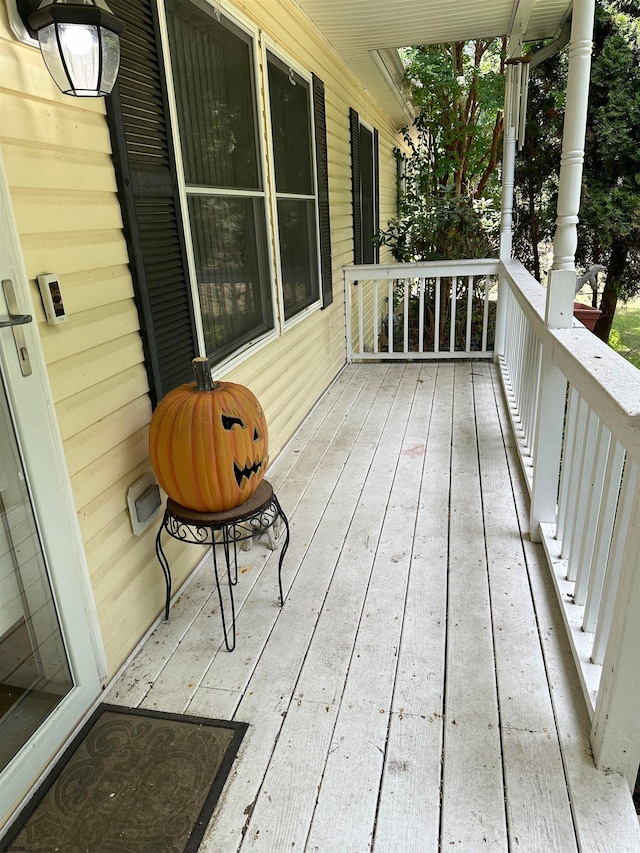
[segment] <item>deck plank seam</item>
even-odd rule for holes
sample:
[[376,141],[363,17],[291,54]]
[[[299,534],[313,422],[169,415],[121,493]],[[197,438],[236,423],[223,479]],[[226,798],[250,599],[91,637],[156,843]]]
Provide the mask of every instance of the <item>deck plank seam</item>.
[[486,511],[484,492],[482,485],[482,475],[483,464],[481,456],[481,442],[477,411],[478,402],[476,377],[484,374],[474,372],[472,367],[471,376],[478,471],[478,475],[480,486],[480,500],[482,515],[484,554],[489,606],[489,619],[491,630],[493,653],[493,666],[496,689],[498,730],[500,743],[500,757],[503,792],[504,815],[507,843],[507,848],[511,850],[511,837],[512,833],[507,802],[507,795],[503,714],[500,693],[499,675],[496,654],[496,627],[494,617],[494,606],[489,554],[487,543],[487,534]]

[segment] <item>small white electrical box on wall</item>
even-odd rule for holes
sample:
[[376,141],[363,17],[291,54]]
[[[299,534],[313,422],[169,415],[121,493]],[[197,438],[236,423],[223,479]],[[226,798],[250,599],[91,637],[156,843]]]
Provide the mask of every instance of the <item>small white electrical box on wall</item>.
[[161,505],[161,496],[159,487],[152,473],[147,473],[132,485],[127,492],[127,501],[134,535],[138,536],[152,523]]
[[59,276],[52,274],[43,274],[38,276],[38,282],[44,309],[49,324],[57,324],[66,320],[67,316],[63,301],[60,287]]

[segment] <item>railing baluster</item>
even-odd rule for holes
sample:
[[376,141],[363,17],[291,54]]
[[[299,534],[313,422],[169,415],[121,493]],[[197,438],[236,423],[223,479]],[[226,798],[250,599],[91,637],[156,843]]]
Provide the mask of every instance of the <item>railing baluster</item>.
[[531,456],[533,460],[536,448],[537,425],[539,410],[540,388],[540,383],[542,356],[542,347],[537,338],[535,343],[536,351],[533,392],[532,396],[534,402],[533,407],[533,415],[531,427]]
[[345,304],[346,324],[347,346],[347,359],[350,364],[354,354],[353,348],[352,331],[352,306],[353,290],[357,283],[355,281],[345,280]]
[[489,301],[490,286],[488,277],[483,278],[484,286],[484,298],[483,317],[482,336],[481,351],[486,353],[487,349],[488,329]]
[[566,408],[565,419],[563,450],[562,456],[557,518],[556,525],[556,539],[561,541],[564,535],[570,478],[570,463],[573,453],[574,440],[578,411],[579,397],[575,389],[571,387],[569,393],[569,400]]
[[403,337],[404,347],[404,351],[406,354],[409,350],[409,317],[410,295],[410,284],[408,279],[404,279],[404,314],[403,321],[404,333]]
[[514,393],[513,380],[513,370],[515,327],[515,297],[509,287],[506,291],[508,302],[506,310],[506,325],[505,354],[504,352],[505,367],[508,375],[511,392]]
[[578,550],[576,574],[576,582],[574,590],[574,604],[581,606],[585,603],[588,586],[591,581],[592,559],[593,561],[596,528],[602,500],[603,479],[606,467],[608,451],[611,433],[598,418],[590,482],[586,484],[588,489],[584,520],[584,527]]
[[455,336],[456,314],[456,299],[457,283],[458,279],[456,275],[451,278],[450,318],[450,333],[449,350],[452,354],[455,350]]
[[533,401],[530,391],[530,379],[532,367],[532,334],[529,326],[527,324],[524,331],[523,352],[522,379],[522,426],[524,434],[526,447],[531,451],[530,422],[530,418]]
[[441,276],[436,276],[435,293],[435,302],[434,325],[434,354],[440,351],[440,313],[441,291]]
[[375,355],[379,352],[379,340],[380,324],[378,292],[378,281],[376,278],[373,283],[374,320],[374,340],[373,351]]
[[516,308],[516,327],[517,331],[516,342],[516,349],[514,361],[514,386],[516,393],[516,402],[518,419],[521,424],[522,418],[522,400],[521,371],[524,323],[522,314],[518,308]]
[[364,353],[364,299],[363,294],[364,288],[361,283],[360,287],[358,288],[359,306],[358,328],[359,340],[358,353],[360,354]]
[[575,512],[573,514],[573,520],[569,548],[566,552],[563,542],[563,550],[568,558],[567,579],[571,581],[575,581],[577,576],[580,547],[585,531],[586,519],[586,508],[588,500],[588,495],[593,472],[595,446],[597,433],[598,419],[594,412],[588,407],[585,425],[584,435],[578,456],[579,467],[576,478]]
[[388,286],[388,353],[394,353],[394,318],[393,295],[393,282],[390,278]]
[[604,583],[600,611],[595,633],[592,654],[592,661],[599,664],[603,663],[612,622],[625,542],[629,529],[629,524],[633,506],[635,491],[638,487],[639,473],[639,465],[633,460],[628,460],[624,472],[613,536]]
[[471,350],[471,338],[472,320],[473,298],[473,276],[468,276],[467,293],[467,311],[466,326],[465,347],[465,351],[470,354]]
[[577,410],[571,438],[571,454],[567,461],[567,469],[568,485],[562,541],[562,557],[568,558],[575,519],[579,474],[579,461],[581,457],[581,449],[584,441],[587,412],[587,405],[579,396]]
[[419,323],[419,329],[418,334],[419,338],[418,345],[418,353],[424,353],[424,311],[426,280],[425,278],[420,278],[419,283],[419,305],[418,309],[419,313],[418,317]]
[[596,530],[592,574],[586,598],[582,629],[588,633],[594,633],[597,623],[608,556],[610,549],[619,495],[625,456],[625,451],[621,444],[613,439],[609,445],[607,463],[603,486],[603,497]]

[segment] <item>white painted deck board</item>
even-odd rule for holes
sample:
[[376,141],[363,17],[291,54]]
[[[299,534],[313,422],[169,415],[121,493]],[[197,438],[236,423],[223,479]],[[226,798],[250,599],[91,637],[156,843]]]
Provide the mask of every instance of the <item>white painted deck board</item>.
[[455,371],[451,464],[448,617],[443,757],[442,847],[446,849],[507,851],[507,837],[494,654],[475,422],[471,364],[464,364]]
[[201,848],[202,853],[279,853],[286,850],[333,853],[437,853],[441,850],[582,853],[639,853],[640,834],[624,782],[594,770],[588,744],[588,720],[540,548],[528,542],[525,493],[513,451],[513,438],[492,365],[449,363],[349,366],[319,402],[268,474],[290,519],[292,539],[282,572],[288,597],[282,610],[277,605],[277,557],[260,544],[240,556],[240,578],[236,593],[238,643],[234,653],[225,652],[210,559],[173,605],[170,620],[161,624],[106,698],[111,701],[249,722],[250,726]]

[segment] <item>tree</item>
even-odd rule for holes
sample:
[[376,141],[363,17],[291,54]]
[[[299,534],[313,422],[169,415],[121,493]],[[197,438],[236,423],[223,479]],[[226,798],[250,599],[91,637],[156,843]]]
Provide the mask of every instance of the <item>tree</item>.
[[602,340],[608,340],[618,301],[640,293],[640,15],[627,12],[633,4],[616,2],[602,3],[597,5],[594,38],[594,55],[587,127],[581,218],[577,259],[582,264],[601,263],[607,268],[605,286],[599,306],[602,312],[594,331]]
[[[608,340],[618,300],[640,294],[640,19],[637,3],[623,0],[599,0],[596,9],[590,95],[587,123],[581,206],[576,262],[585,268],[598,263],[608,270],[599,306],[602,313],[594,332],[604,340]],[[534,69],[531,80],[526,148],[516,167],[516,224],[513,243],[524,262],[530,261],[536,278],[540,276],[539,243],[553,238],[561,146],[561,117],[567,66],[566,57],[555,57]]]
[[497,231],[497,216],[491,216],[491,201],[498,196],[497,168],[501,147],[505,46],[501,40],[475,40],[412,48],[405,51],[405,59],[417,114],[412,128],[405,131],[405,142],[409,155],[398,154],[404,174],[399,200],[399,214],[380,235],[380,242],[389,246],[397,261],[486,256],[495,250]]

